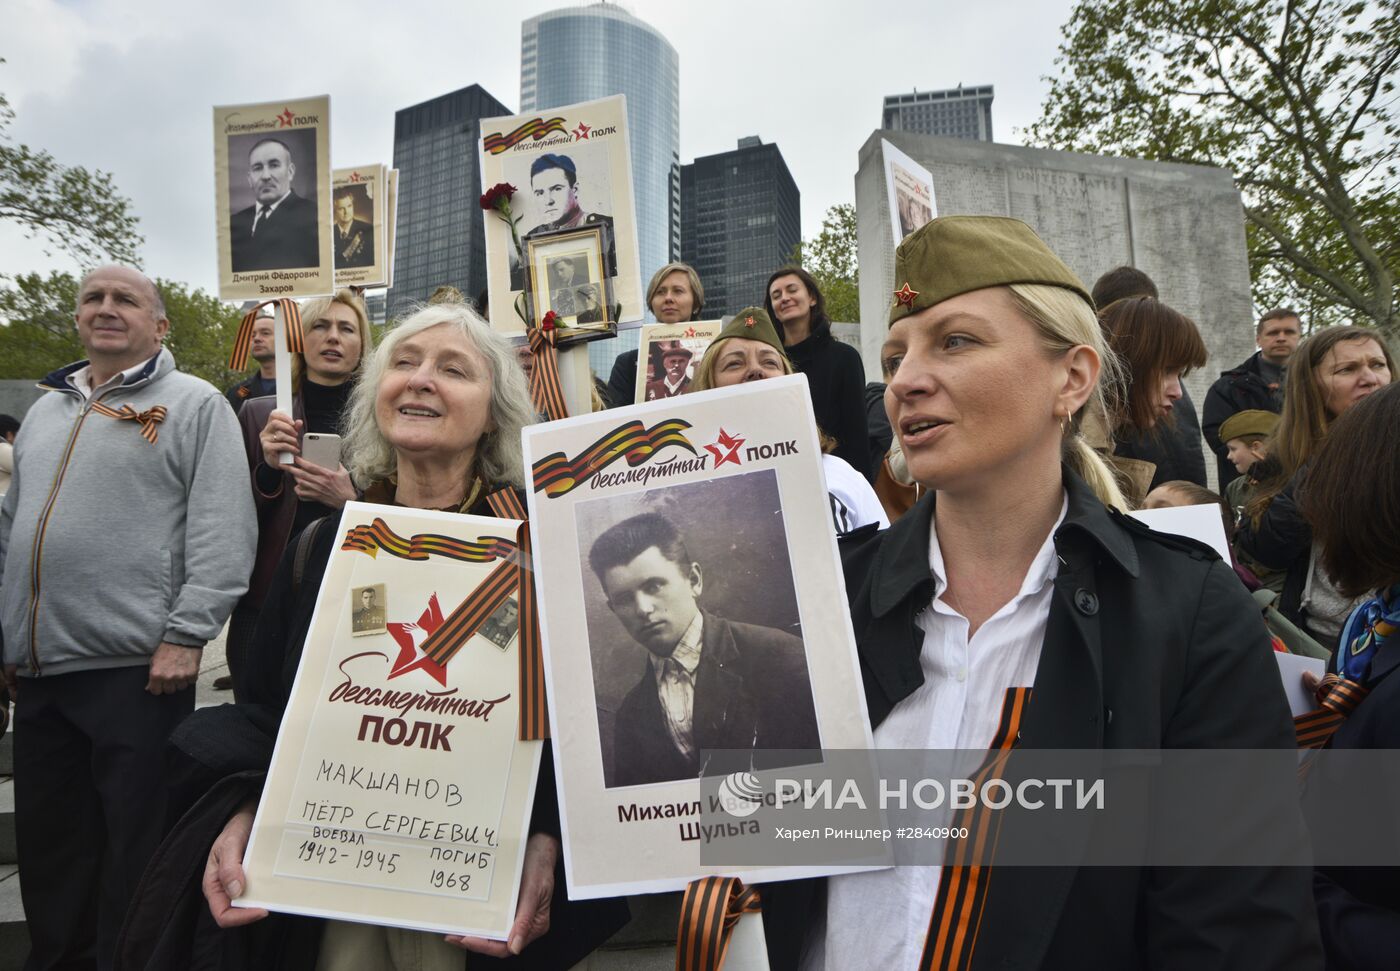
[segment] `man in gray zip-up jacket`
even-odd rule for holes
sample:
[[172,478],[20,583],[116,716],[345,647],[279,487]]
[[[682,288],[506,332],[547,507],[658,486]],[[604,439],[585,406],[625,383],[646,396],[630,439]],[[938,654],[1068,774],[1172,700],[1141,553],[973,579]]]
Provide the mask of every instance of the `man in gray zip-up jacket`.
[[217,635],[248,582],[255,547],[256,524],[241,433],[217,388],[176,370],[173,356],[160,345],[169,326],[159,292],[147,277],[131,269],[105,266],[86,275],[78,291],[77,328],[89,358],[48,375],[40,385],[50,391],[29,410],[16,443],[14,479],[0,511],[0,617],[6,678],[15,697],[15,806],[22,894],[33,948],[28,967],[109,966],[125,907],[161,835],[165,812],[164,745],[172,728],[191,711],[202,646]]

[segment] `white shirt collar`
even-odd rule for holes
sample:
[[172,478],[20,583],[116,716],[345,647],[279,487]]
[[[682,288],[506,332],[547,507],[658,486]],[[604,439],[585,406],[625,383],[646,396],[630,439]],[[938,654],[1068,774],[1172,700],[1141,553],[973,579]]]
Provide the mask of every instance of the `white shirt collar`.
[[[289,188],[287,192],[271,205],[266,207],[269,215],[275,211],[291,194],[291,189]],[[259,213],[264,208],[262,203],[257,203]]]
[[652,657],[653,671],[659,685],[662,678],[667,660],[674,660],[684,669],[687,674],[693,677],[700,661],[703,630],[703,614],[697,609],[696,614],[681,637],[669,658]]
[[[130,378],[140,373],[150,362],[152,358],[147,358],[113,376],[96,389],[91,387],[91,368],[90,364],[76,371],[69,375],[67,381],[69,385],[77,390],[86,400],[95,396],[97,392],[106,390],[120,385]],[[154,357],[159,355],[159,349]]]
[[[997,612],[998,615],[1013,607],[1022,599],[1038,592],[1057,575],[1057,556],[1054,544],[1054,534],[1064,520],[1067,513],[1068,501],[1067,494],[1063,494],[1059,515],[1044,539],[1029,568],[1017,595]],[[948,586],[947,573],[936,530],[936,517],[930,517],[929,565],[935,584],[933,605],[935,609],[942,607],[946,610],[952,610],[939,599]]]

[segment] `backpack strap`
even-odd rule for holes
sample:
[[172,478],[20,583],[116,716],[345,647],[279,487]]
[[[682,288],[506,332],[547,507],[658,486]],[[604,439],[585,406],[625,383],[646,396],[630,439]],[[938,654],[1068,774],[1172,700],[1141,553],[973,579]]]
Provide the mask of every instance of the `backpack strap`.
[[321,529],[332,517],[322,517],[305,527],[297,539],[293,562],[292,585],[292,593],[294,602],[299,595],[306,566],[311,550]]

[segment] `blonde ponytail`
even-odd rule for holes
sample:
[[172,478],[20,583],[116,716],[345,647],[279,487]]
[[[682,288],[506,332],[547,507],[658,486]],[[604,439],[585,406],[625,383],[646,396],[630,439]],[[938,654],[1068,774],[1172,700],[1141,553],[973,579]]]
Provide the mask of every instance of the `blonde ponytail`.
[[1092,309],[1081,296],[1066,288],[1040,284],[1012,284],[1009,288],[1019,310],[1039,330],[1043,343],[1053,353],[1063,353],[1076,346],[1085,345],[1095,350],[1102,363],[1097,385],[1085,403],[1070,419],[1068,429],[1063,438],[1062,459],[1090,488],[1098,499],[1108,506],[1127,512],[1130,506],[1110,466],[1085,436],[1083,425],[1089,425],[1091,430],[1113,413],[1124,387],[1122,363],[1108,345]]
[[1119,486],[1115,475],[1103,458],[1082,436],[1075,432],[1065,441],[1064,460],[1075,473],[1080,476],[1104,505],[1125,512],[1130,509],[1130,505]]

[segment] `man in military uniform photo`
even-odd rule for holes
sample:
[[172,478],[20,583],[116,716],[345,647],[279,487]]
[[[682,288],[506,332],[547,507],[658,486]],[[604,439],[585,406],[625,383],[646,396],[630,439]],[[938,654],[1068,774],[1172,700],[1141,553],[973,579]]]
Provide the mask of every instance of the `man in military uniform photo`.
[[373,225],[355,217],[355,192],[345,189],[335,195],[333,203],[335,220],[334,229],[334,264],[336,268],[352,268],[372,266],[375,262]]

